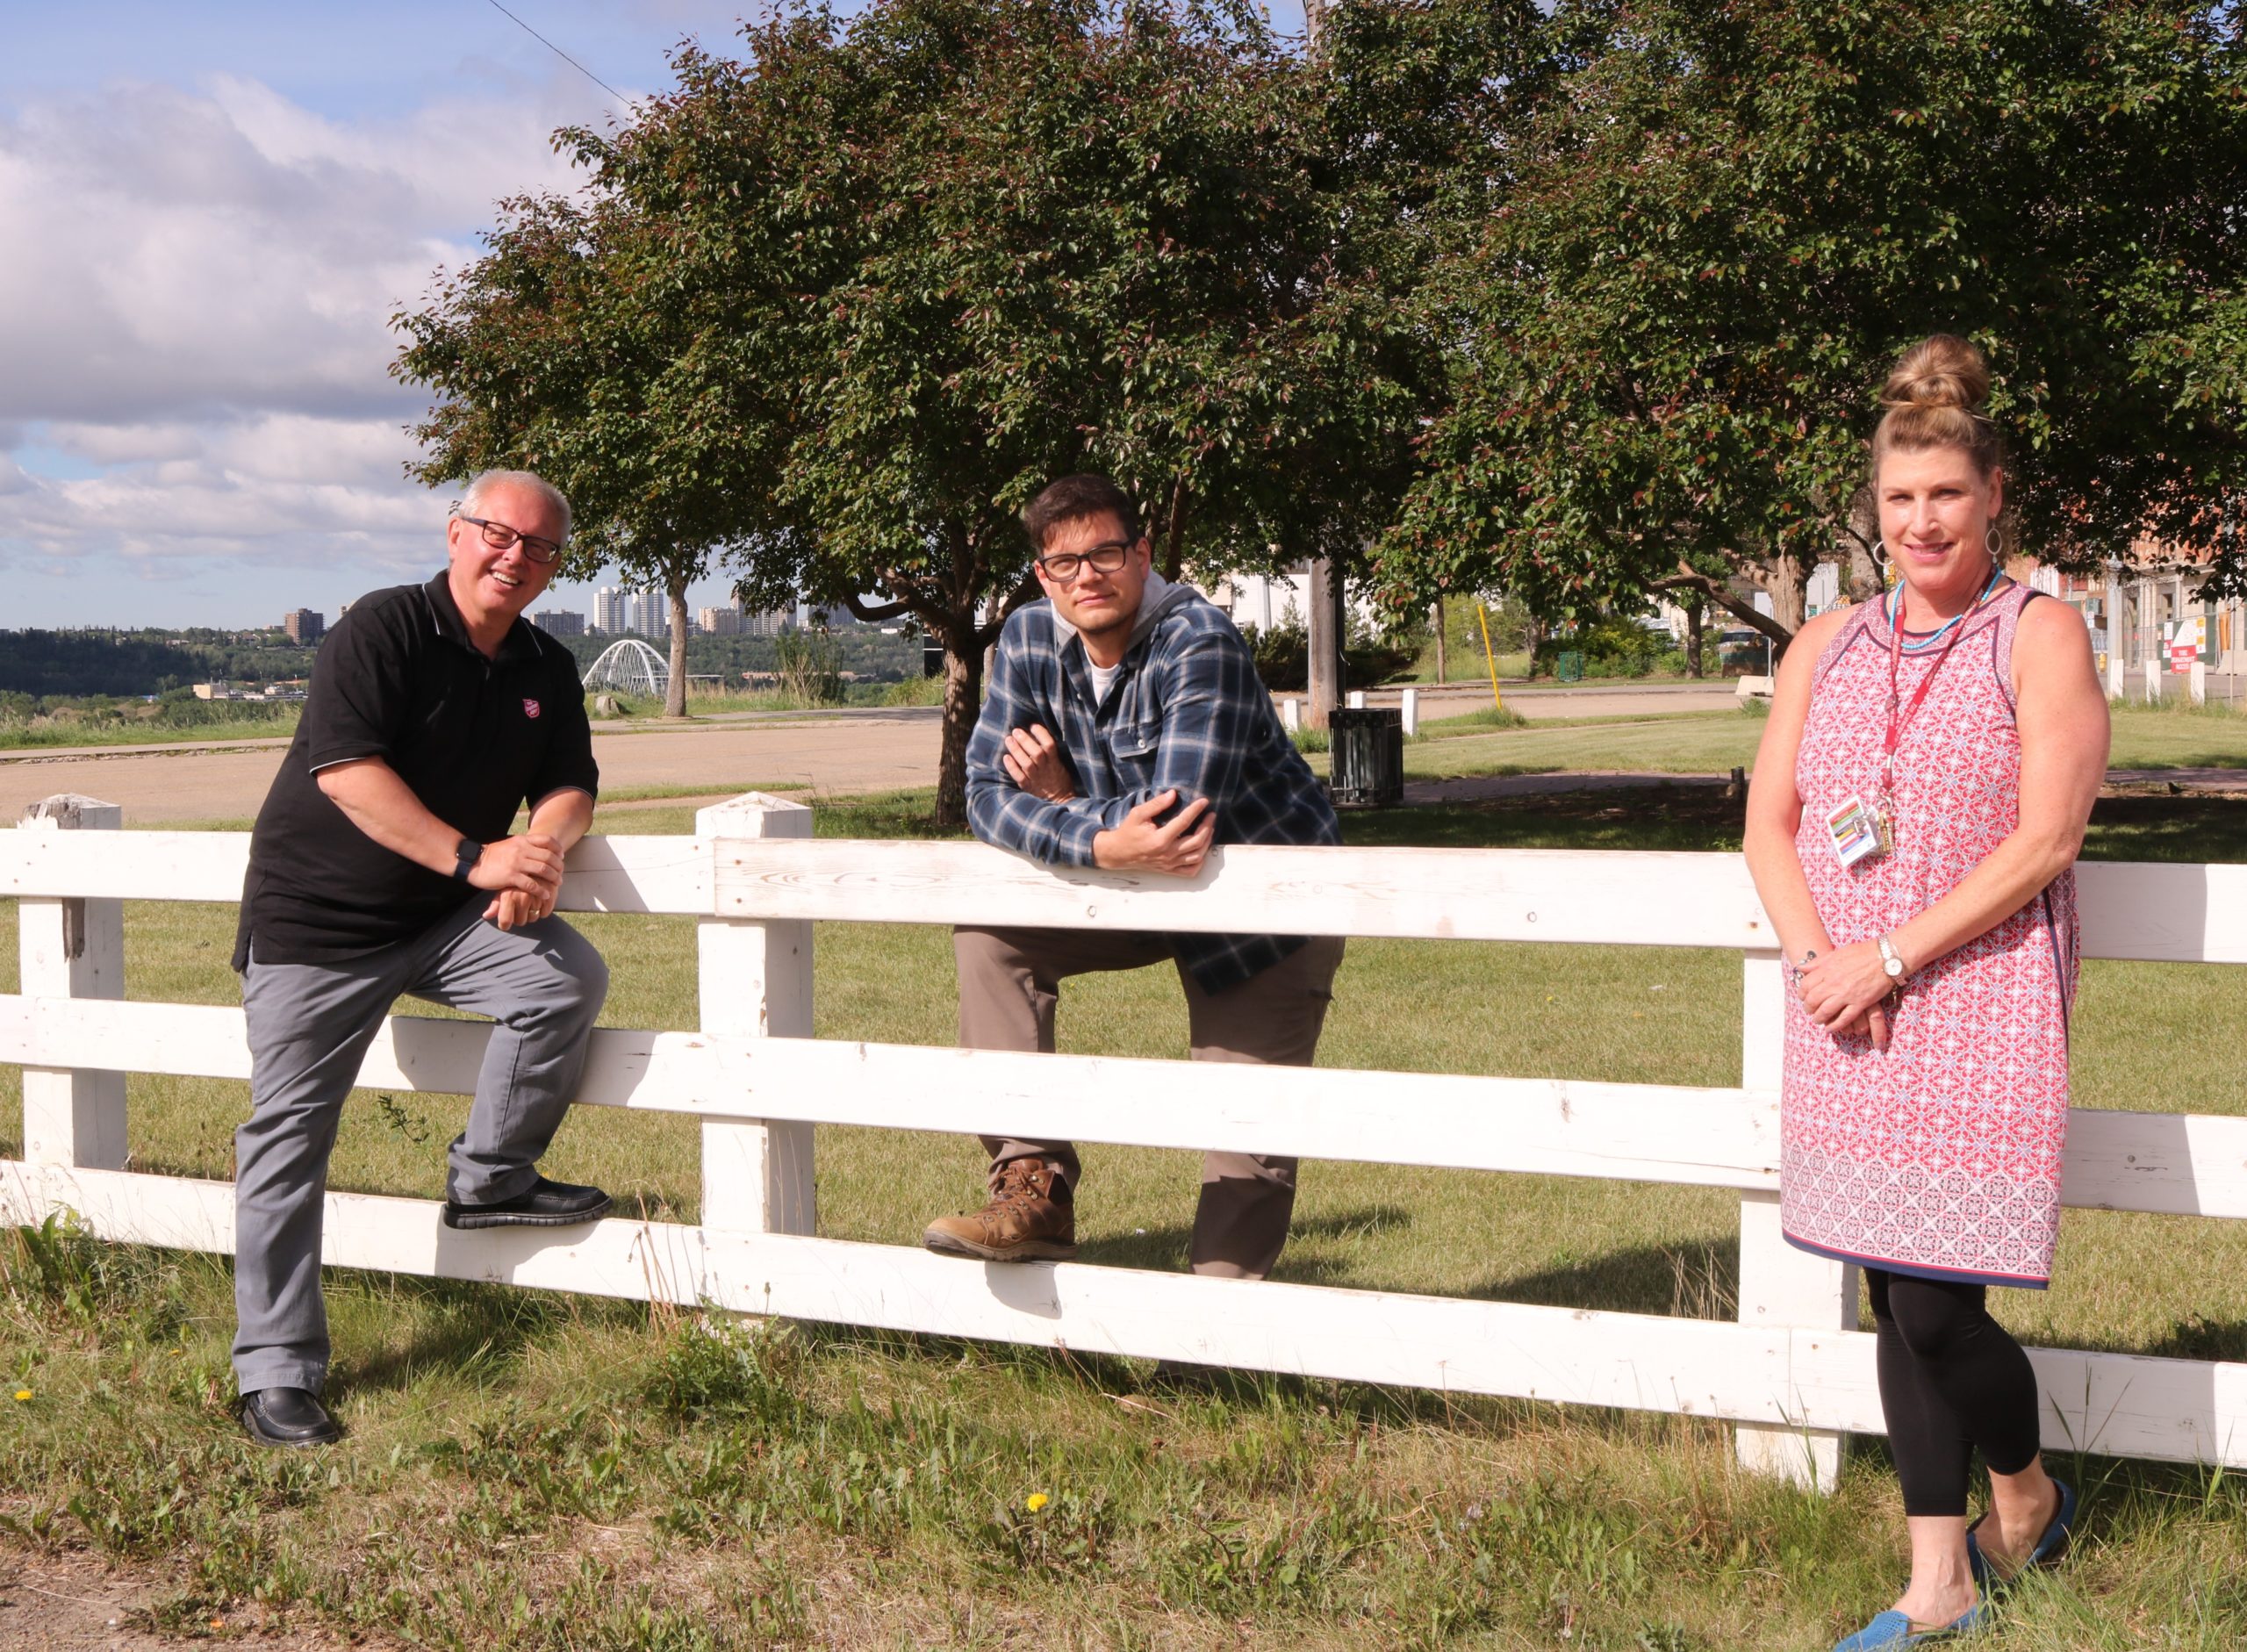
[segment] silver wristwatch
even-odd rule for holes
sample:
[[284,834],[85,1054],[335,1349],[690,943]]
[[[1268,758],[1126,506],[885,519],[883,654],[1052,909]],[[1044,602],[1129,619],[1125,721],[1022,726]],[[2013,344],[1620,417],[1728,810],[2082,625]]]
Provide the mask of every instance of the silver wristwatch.
[[1884,970],[1892,985],[1899,986],[1906,980],[1909,973],[1903,959],[1895,948],[1889,936],[1884,933],[1878,937],[1877,945],[1883,961]]

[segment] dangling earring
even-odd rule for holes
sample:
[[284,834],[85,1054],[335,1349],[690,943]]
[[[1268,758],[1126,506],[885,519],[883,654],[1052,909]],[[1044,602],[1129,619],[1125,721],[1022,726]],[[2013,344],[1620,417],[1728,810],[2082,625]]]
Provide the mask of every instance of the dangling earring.
[[1993,518],[1988,523],[1985,536],[1985,546],[1992,563],[1993,570],[2000,564],[2002,557],[2002,535],[1998,521]]

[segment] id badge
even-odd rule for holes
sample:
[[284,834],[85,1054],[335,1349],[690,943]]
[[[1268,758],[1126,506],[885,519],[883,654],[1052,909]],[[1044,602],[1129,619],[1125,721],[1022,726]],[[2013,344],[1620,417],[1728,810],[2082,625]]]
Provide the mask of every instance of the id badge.
[[1845,868],[1882,853],[1884,847],[1876,815],[1854,794],[1837,806],[1827,815],[1827,827],[1836,858]]

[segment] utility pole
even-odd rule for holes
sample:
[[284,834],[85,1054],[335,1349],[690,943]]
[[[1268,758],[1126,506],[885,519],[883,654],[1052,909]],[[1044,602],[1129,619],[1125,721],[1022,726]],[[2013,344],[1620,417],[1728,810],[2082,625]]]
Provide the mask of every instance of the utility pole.
[[[1329,728],[1332,713],[1340,702],[1343,643],[1343,581],[1331,557],[1317,557],[1310,562],[1309,606],[1306,620],[1308,664],[1306,726],[1322,729]],[[1321,36],[1329,0],[1305,0],[1306,47],[1314,60],[1321,55]]]
[[1342,582],[1331,558],[1315,558],[1310,564],[1309,612],[1307,615],[1308,689],[1305,723],[1310,728],[1326,729],[1341,697]]

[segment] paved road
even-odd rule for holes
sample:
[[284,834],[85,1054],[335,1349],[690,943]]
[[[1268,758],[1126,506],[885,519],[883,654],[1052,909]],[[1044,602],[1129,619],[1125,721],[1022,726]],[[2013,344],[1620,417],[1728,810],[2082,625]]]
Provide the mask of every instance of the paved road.
[[[859,793],[932,784],[938,758],[940,733],[937,714],[908,708],[874,715],[722,722],[684,729],[599,730],[594,748],[607,790],[664,786],[722,794],[757,788],[808,789],[816,794]],[[0,754],[0,822],[18,819],[31,802],[54,794],[74,792],[124,805],[128,827],[245,819],[255,815],[285,751],[285,741],[262,741],[234,745],[192,744],[85,753],[43,752]]]
[[[731,713],[681,729],[639,725],[596,728],[596,753],[607,791],[684,786],[711,795],[754,788],[808,789],[816,794],[841,794],[932,785],[940,751],[939,713],[933,707],[858,708],[820,714]],[[0,752],[0,822],[18,819],[31,801],[72,791],[125,806],[129,826],[250,818],[262,802],[288,743],[283,738]],[[1575,716],[1647,716],[1727,708],[1736,703],[1730,692],[1714,688],[1617,684],[1505,689],[1506,704],[1534,721]],[[1489,702],[1488,686],[1454,685],[1422,692],[1423,717],[1454,716]],[[1371,703],[1396,703],[1393,691],[1375,691]]]

